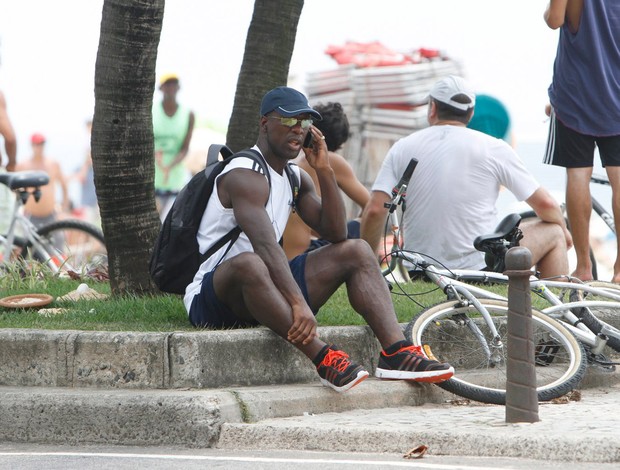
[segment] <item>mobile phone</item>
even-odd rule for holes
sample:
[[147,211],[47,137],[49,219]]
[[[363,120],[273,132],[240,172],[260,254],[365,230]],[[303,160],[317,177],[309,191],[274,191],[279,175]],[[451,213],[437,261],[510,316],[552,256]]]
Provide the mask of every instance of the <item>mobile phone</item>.
[[303,145],[304,148],[308,148],[312,147],[313,141],[313,136],[310,130],[308,130],[307,134],[304,140]]

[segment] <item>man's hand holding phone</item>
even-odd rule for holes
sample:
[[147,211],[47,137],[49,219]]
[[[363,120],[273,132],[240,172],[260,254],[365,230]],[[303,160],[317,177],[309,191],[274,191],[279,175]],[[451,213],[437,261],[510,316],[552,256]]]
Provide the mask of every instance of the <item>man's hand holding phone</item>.
[[304,148],[311,148],[313,144],[313,138],[312,133],[310,127],[307,132],[306,136],[302,145],[303,145]]

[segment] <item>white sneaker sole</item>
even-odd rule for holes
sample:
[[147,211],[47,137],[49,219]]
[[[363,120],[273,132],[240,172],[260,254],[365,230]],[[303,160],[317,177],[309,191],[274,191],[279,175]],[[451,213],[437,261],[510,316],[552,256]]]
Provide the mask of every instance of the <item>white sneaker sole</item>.
[[350,389],[361,382],[369,376],[368,372],[364,370],[360,370],[355,379],[345,385],[338,387],[333,384],[326,379],[320,378],[321,383],[325,386],[329,387],[340,393],[344,392]]
[[442,382],[451,378],[454,374],[454,368],[450,367],[449,369],[436,371],[415,372],[411,371],[388,370],[386,369],[377,368],[375,372],[375,377],[382,379],[387,379],[408,380],[417,382],[434,383]]

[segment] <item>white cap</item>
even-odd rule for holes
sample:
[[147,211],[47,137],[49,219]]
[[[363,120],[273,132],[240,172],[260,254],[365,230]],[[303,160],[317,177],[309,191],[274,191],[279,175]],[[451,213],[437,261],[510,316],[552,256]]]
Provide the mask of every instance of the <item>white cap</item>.
[[[449,75],[436,82],[429,94],[433,99],[463,111],[467,111],[475,106],[475,95],[471,90],[463,78],[453,75]],[[454,97],[459,94],[463,94],[468,96],[470,100],[470,103],[461,103],[453,100]]]

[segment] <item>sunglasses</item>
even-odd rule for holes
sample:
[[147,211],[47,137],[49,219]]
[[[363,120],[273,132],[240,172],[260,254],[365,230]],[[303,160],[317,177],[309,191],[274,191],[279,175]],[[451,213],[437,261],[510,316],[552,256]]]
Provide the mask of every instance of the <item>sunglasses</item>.
[[290,128],[294,127],[298,124],[300,124],[302,129],[307,129],[312,125],[313,121],[311,118],[301,119],[290,117],[266,116],[270,119],[275,119],[279,120],[281,124]]

